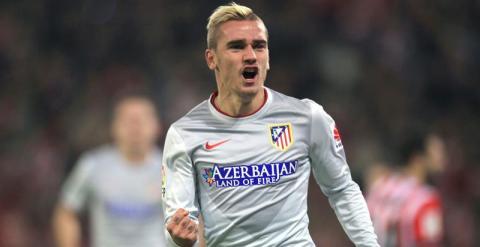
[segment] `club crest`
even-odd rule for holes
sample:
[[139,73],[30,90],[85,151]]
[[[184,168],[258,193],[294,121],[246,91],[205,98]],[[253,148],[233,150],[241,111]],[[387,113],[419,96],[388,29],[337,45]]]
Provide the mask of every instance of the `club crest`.
[[281,151],[285,151],[293,144],[294,140],[293,133],[293,129],[291,123],[285,123],[283,124],[273,124],[269,125],[269,131],[271,144],[276,148]]

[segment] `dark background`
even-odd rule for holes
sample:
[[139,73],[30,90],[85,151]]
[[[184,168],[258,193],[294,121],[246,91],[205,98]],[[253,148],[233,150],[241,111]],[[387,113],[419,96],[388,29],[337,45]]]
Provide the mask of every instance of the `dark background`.
[[[44,0],[40,1],[2,0],[0,4],[0,246],[51,246],[50,217],[62,182],[81,153],[109,140],[108,117],[112,99],[122,92],[143,89],[152,93],[160,110],[165,128],[195,105],[206,99],[215,88],[214,76],[206,67],[203,56],[206,45],[206,22],[213,9],[226,1],[117,0]],[[336,121],[341,133],[354,178],[363,186],[366,173],[370,166],[394,153],[386,144],[402,135],[402,130],[412,122],[442,132],[446,142],[449,160],[445,173],[434,178],[444,200],[447,246],[473,246],[478,240],[480,184],[479,150],[480,124],[480,38],[479,34],[480,0],[448,0],[321,0],[289,1],[271,0],[267,1],[237,1],[253,8],[269,28],[271,67],[266,86],[299,98],[310,98],[323,105]],[[312,181],[309,200],[311,234],[318,246],[346,246],[350,245],[318,187]]]

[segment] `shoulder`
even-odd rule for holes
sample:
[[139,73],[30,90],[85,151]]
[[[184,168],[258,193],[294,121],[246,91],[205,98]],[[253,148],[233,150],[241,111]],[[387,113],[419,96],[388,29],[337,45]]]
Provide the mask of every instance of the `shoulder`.
[[105,144],[92,149],[91,149],[87,151],[82,154],[80,159],[85,159],[92,160],[99,159],[104,157],[113,155],[116,153],[116,149],[113,145],[109,144]]
[[82,154],[81,155],[78,161],[79,165],[84,167],[86,167],[82,169],[91,169],[101,163],[105,163],[104,161],[108,159],[110,159],[116,155],[117,155],[117,151],[115,147],[113,145],[109,144],[105,144],[105,145],[100,146],[87,151]]
[[300,99],[280,93],[271,89],[269,89],[274,99],[274,104],[276,105],[287,106],[290,108],[294,108],[294,110],[299,110],[304,111],[315,114],[326,114],[324,107],[315,101],[311,99],[307,98]]
[[325,111],[324,107],[318,103],[310,99],[306,98],[301,100],[308,108],[313,116],[319,117],[322,118],[331,118],[329,114]]
[[412,190],[407,198],[406,198],[404,211],[405,215],[409,216],[410,219],[415,220],[422,217],[429,209],[440,210],[441,208],[441,199],[439,194],[437,190],[433,187],[429,185],[423,184],[417,184],[417,186],[412,186]]
[[331,121],[331,117],[326,113],[322,105],[319,104],[313,100],[308,98],[300,99],[280,93],[271,89],[269,89],[273,98],[272,112],[284,111],[288,109],[289,112],[294,115],[302,115],[314,121],[318,121],[319,120],[323,122],[327,121]]
[[174,125],[181,125],[187,122],[194,120],[201,119],[204,117],[209,115],[209,113],[208,100],[204,100],[204,101],[197,105],[182,117],[175,122],[174,121]]
[[435,188],[427,185],[422,185],[416,195],[417,199],[410,202],[412,204],[407,206],[406,215],[413,225],[416,238],[421,242],[436,242],[441,241],[443,232],[442,227],[443,223],[442,203],[439,194]]
[[208,100],[205,100],[193,108],[187,113],[182,117],[173,123],[171,124],[170,129],[174,128],[178,130],[184,129],[185,128],[194,127],[194,126],[199,124],[212,117],[211,116],[209,109]]
[[421,206],[421,207],[425,207],[425,205],[431,205],[440,207],[441,205],[441,200],[440,195],[438,191],[435,187],[425,184],[424,184],[420,186],[419,191],[417,195],[418,199]]
[[290,96],[284,94],[268,88],[269,91],[272,97],[273,97],[274,105],[277,106],[292,108],[295,110],[305,111],[309,111],[313,108],[318,108],[318,107],[323,109],[323,107],[322,107],[314,101],[310,99],[300,99]]

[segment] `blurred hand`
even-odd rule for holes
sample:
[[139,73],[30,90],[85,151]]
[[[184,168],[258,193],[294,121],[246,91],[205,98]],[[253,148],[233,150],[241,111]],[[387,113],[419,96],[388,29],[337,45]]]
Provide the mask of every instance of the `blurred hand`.
[[196,242],[197,238],[198,227],[196,222],[189,217],[189,212],[182,208],[179,208],[175,213],[170,219],[167,225],[167,229],[175,243],[183,247],[191,247]]

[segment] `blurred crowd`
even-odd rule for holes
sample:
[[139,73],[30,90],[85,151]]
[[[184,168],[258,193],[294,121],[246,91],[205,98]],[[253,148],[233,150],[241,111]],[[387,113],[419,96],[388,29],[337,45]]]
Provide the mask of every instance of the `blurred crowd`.
[[[166,127],[208,96],[215,88],[214,76],[207,68],[203,59],[206,45],[206,20],[214,8],[225,1],[161,0],[127,1],[1,0],[0,5],[0,246],[52,246],[50,219],[62,183],[81,153],[109,140],[109,111],[114,97],[129,90],[147,90],[152,94],[161,112],[162,121]],[[269,30],[271,67],[266,84],[273,89],[300,98],[310,98],[321,104],[337,120],[354,178],[364,187],[368,168],[396,154],[387,144],[402,135],[402,129],[413,122],[440,133],[447,146],[448,163],[445,172],[431,179],[438,187],[444,200],[446,246],[474,246],[480,235],[480,151],[480,70],[480,2],[473,0],[445,1],[419,0],[367,0],[363,1],[313,0],[296,1],[264,0],[237,2],[249,6],[263,18]],[[348,241],[327,202],[316,184],[311,182],[309,198],[310,232],[318,246],[349,246]]]

